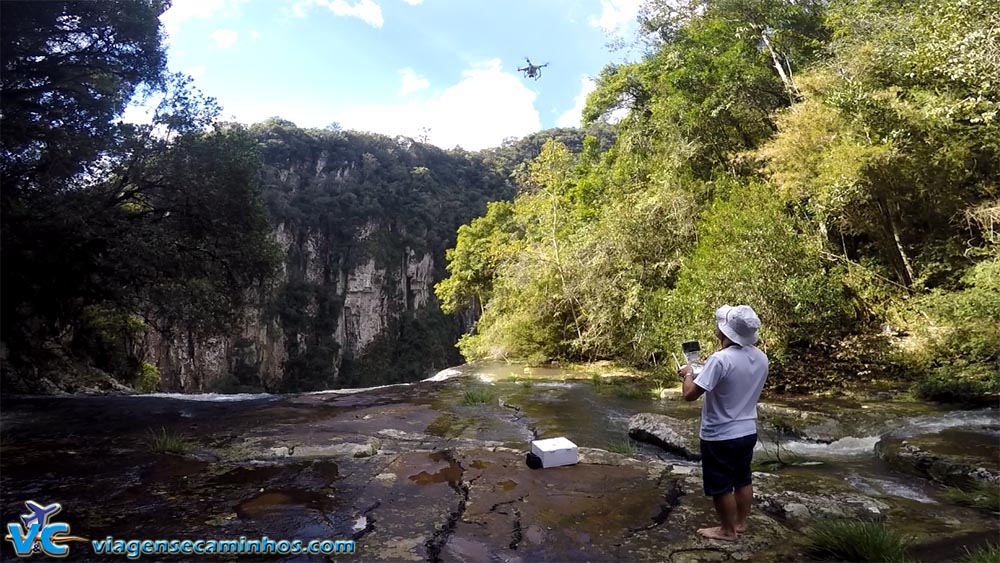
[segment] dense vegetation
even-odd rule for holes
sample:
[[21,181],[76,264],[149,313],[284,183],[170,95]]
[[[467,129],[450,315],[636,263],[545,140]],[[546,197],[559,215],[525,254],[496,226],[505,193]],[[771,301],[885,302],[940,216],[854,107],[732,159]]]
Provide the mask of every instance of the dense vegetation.
[[491,203],[485,215],[460,228],[457,246],[449,252],[449,277],[436,287],[446,312],[472,308],[483,313],[475,329],[459,343],[466,358],[503,357],[538,361],[613,358],[641,365],[659,365],[682,339],[712,340],[712,310],[723,303],[750,303],[765,321],[764,342],[777,367],[774,383],[808,388],[826,380],[824,372],[835,366],[852,376],[880,361],[902,372],[930,374],[917,390],[929,397],[948,395],[956,383],[977,396],[996,389],[1000,375],[1000,199],[1000,6],[989,0],[851,0],[786,2],[782,0],[698,0],[676,8],[673,2],[649,1],[641,16],[648,53],[639,63],[606,66],[584,112],[585,123],[599,122],[616,109],[628,109],[612,149],[602,152],[593,138],[576,154],[552,140],[529,166],[515,201]]
[[[193,91],[186,78],[167,74],[158,18],[168,4],[159,0],[93,2],[3,2],[2,7],[2,186],[3,326],[5,369],[40,378],[41,365],[54,370],[74,369],[73,357],[141,386],[155,387],[157,374],[141,357],[142,337],[151,324],[164,333],[216,334],[231,323],[243,304],[244,296],[273,272],[276,254],[268,236],[269,228],[254,185],[258,162],[253,140],[241,127],[213,124],[216,104]],[[137,90],[165,95],[151,124],[134,126],[117,120]]]

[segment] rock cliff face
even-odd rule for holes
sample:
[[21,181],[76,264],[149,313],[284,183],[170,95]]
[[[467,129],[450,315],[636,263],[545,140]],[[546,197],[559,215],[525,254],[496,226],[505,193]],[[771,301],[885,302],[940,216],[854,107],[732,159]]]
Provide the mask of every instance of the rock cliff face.
[[[211,390],[231,390],[235,387],[259,387],[276,390],[288,387],[285,369],[290,356],[308,354],[316,335],[295,331],[287,335],[279,318],[270,318],[268,301],[246,311],[246,317],[238,332],[232,335],[199,339],[187,334],[168,336],[155,330],[149,333],[147,357],[160,369],[164,389],[192,392]],[[439,305],[433,294],[434,278],[434,260],[428,252],[419,256],[408,248],[403,254],[400,269],[378,267],[373,257],[353,268],[338,269],[332,277],[336,283],[327,284],[315,256],[306,262],[306,280],[339,305],[334,316],[334,330],[330,336],[338,347],[329,360],[326,382],[338,387],[345,384],[339,376],[344,359],[357,361],[363,358],[367,347],[406,312]],[[329,314],[329,310],[320,311],[317,299],[308,303],[301,311],[315,322],[329,321],[316,317]],[[307,237],[306,248],[296,249],[307,252],[316,239]],[[280,241],[285,228],[282,224],[276,232]],[[287,277],[278,284],[287,283]]]
[[456,227],[483,213],[486,201],[509,196],[507,183],[470,155],[450,153],[404,139],[324,131],[303,131],[283,122],[268,122],[258,128],[263,153],[262,193],[274,227],[274,239],[282,256],[282,265],[270,287],[251,299],[242,321],[230,334],[199,338],[183,327],[171,327],[169,334],[154,331],[147,335],[145,357],[161,371],[161,389],[187,392],[256,390],[295,391],[383,384],[416,379],[461,360],[453,346],[466,322],[441,313],[432,287],[445,275],[445,249],[454,245]]

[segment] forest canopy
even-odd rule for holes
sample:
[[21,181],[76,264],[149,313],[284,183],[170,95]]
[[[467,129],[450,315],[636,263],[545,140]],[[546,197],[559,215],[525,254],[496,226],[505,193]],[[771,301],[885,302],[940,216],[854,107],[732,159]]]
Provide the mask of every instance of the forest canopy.
[[[243,126],[216,123],[217,105],[194,90],[188,78],[168,73],[158,17],[170,4],[159,0],[96,2],[2,2],[2,152],[2,219],[4,368],[40,377],[39,366],[74,371],[72,356],[146,390],[156,388],[156,369],[143,361],[141,341],[147,329],[204,336],[218,334],[235,321],[249,292],[269,277],[278,263],[256,184],[259,161],[255,143]],[[134,94],[139,91],[158,94],[162,100],[150,124],[127,124],[119,119]]]
[[462,227],[448,267],[451,275],[436,288],[446,310],[477,307],[483,316],[459,345],[467,358],[493,357],[567,361],[613,359],[655,367],[686,338],[712,339],[712,311],[723,303],[752,305],[764,320],[764,341],[778,368],[778,384],[815,385],[849,343],[863,342],[846,368],[855,372],[880,359],[906,373],[965,375],[981,389],[995,389],[1000,375],[1000,260],[997,237],[1000,224],[1000,6],[989,0],[874,1],[701,0],[683,3],[650,1],[641,13],[647,53],[639,62],[606,66],[584,112],[585,123],[599,123],[614,111],[628,111],[611,149],[599,152],[593,139],[576,155],[552,139],[530,165],[513,203],[492,203],[487,214]]

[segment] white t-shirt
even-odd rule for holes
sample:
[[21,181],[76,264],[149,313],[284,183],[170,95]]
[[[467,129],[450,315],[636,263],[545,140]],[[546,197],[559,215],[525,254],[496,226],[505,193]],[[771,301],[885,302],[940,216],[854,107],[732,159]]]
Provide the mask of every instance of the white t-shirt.
[[700,438],[707,441],[721,441],[750,435],[756,432],[757,403],[768,373],[768,357],[756,347],[732,345],[711,355],[694,381],[705,393],[702,410]]

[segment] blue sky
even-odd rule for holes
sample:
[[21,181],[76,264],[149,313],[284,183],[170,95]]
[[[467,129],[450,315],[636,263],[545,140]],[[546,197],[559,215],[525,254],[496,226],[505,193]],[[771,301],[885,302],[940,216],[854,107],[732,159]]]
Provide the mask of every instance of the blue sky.
[[[519,137],[545,128],[578,124],[583,100],[592,87],[591,80],[606,63],[635,57],[606,47],[615,38],[633,39],[639,0],[177,0],[161,18],[169,39],[169,69],[193,75],[197,87],[223,105],[223,118],[252,123],[277,115],[305,127],[323,127],[336,121],[346,128],[419,137],[425,127],[430,141],[447,149],[458,145],[471,150],[498,145],[505,137]],[[527,56],[535,63],[550,63],[539,80],[526,79],[517,70]],[[140,120],[139,109],[131,109],[126,119]]]

